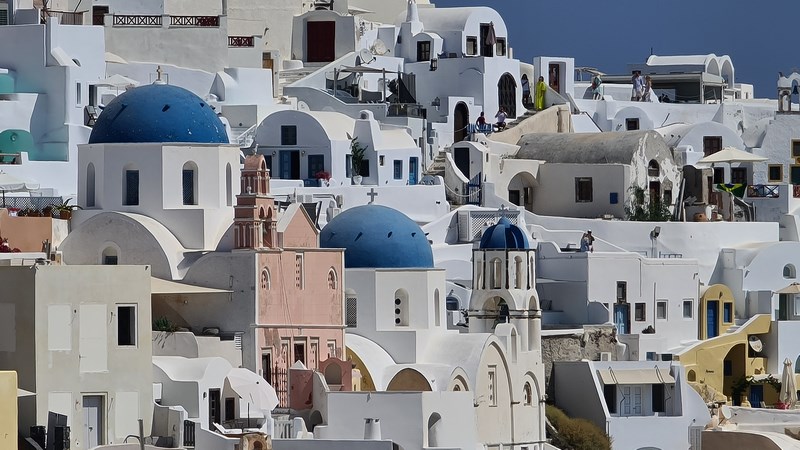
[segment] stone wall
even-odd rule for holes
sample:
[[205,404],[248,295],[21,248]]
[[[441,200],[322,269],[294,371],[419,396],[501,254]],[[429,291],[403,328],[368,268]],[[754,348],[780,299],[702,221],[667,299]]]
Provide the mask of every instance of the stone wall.
[[553,398],[554,392],[550,383],[553,369],[553,361],[576,361],[584,359],[599,361],[601,352],[610,352],[613,360],[617,359],[617,348],[616,329],[612,324],[606,325],[584,325],[582,332],[575,330],[564,330],[564,334],[556,334],[546,331],[542,338],[542,357],[545,368],[545,376],[546,390],[548,397]]

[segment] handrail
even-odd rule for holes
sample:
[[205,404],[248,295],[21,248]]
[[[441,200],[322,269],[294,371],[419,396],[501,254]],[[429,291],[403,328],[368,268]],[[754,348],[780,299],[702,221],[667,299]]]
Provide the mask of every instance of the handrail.
[[240,134],[236,139],[237,145],[241,148],[249,148],[252,144],[255,138],[256,131],[259,124],[256,123]]

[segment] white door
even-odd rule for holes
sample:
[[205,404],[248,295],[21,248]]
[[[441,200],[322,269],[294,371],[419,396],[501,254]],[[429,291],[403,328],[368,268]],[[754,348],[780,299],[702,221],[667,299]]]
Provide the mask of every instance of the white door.
[[103,396],[83,396],[83,403],[84,437],[83,435],[84,448],[90,449],[94,447],[102,444],[102,430],[103,426],[102,422]]
[[642,386],[620,386],[620,392],[623,398],[622,401],[621,415],[626,416],[638,416],[642,415]]

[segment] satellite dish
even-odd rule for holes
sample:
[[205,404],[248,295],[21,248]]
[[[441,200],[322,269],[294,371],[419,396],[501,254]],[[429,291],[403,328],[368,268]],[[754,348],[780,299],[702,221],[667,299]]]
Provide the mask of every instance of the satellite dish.
[[361,64],[368,64],[374,61],[375,57],[370,50],[365,48],[359,51],[359,57],[361,61]]
[[757,337],[755,336],[750,336],[748,340],[748,343],[750,347],[754,352],[759,353],[762,351],[763,347],[762,341]]
[[733,413],[729,405],[722,405],[720,408],[720,413],[722,418],[729,419],[733,417]]
[[376,39],[372,46],[371,47],[371,53],[374,54],[380,55],[384,55],[389,52],[388,51],[388,50],[385,43],[380,39]]

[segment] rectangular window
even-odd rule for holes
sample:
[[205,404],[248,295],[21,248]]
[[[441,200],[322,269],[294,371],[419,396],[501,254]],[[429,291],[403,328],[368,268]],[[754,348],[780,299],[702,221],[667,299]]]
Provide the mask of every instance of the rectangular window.
[[384,155],[380,155],[379,158],[379,164],[380,166],[384,166],[385,164],[385,157]]
[[361,161],[360,175],[363,177],[368,178],[370,175],[370,166],[368,158]]
[[792,158],[796,158],[800,157],[800,140],[792,140],[791,146],[792,148]]
[[195,174],[194,170],[190,169],[184,169],[182,172],[183,203],[185,205],[196,205],[195,192]]
[[480,56],[487,57],[493,57],[494,44],[489,40],[489,36],[492,28],[492,24],[480,24],[480,39],[481,43],[480,52]]
[[723,323],[732,323],[733,321],[733,303],[727,302],[723,304]]
[[626,124],[626,130],[629,131],[639,130],[640,125],[639,118],[627,118],[625,122]]
[[645,321],[646,319],[646,304],[644,303],[636,303],[635,306],[635,320],[638,321]]
[[395,180],[399,180],[403,178],[403,161],[401,160],[394,160],[393,163],[393,177]]
[[226,397],[224,402],[225,408],[224,421],[232,421],[236,419],[235,404],[235,398],[231,397]]
[[305,349],[305,342],[298,342],[296,341],[293,346],[294,354],[294,362],[300,362],[305,365],[306,360]]
[[717,184],[721,184],[724,183],[724,168],[719,167],[715,167],[714,169],[713,167],[713,183]]
[[800,316],[800,297],[795,296],[794,299],[794,315],[796,316]]
[[768,165],[768,182],[783,182],[783,164],[777,164],[775,165]]
[[665,320],[667,319],[668,303],[667,301],[657,301],[656,306],[656,319]]
[[117,265],[118,263],[118,256],[116,255],[103,255],[103,265]]
[[683,301],[683,317],[686,318],[693,318],[693,300],[689,299]]
[[703,136],[703,148],[704,156],[708,156],[717,152],[722,149],[722,136]]
[[322,176],[321,172],[325,172],[325,159],[324,155],[308,155],[308,178],[318,178],[318,174]]
[[93,25],[104,26],[105,15],[109,13],[109,6],[93,6]]
[[723,375],[726,376],[732,376],[733,374],[732,365],[732,361],[730,360],[724,360],[723,363]]
[[345,323],[346,327],[357,327],[357,297],[346,297],[345,304]]
[[117,346],[137,346],[137,330],[136,305],[117,305]]
[[617,281],[616,295],[617,301],[618,302],[625,302],[627,299],[627,282],[625,281]]
[[297,127],[293,125],[282,125],[281,128],[281,145],[297,145]]
[[662,384],[652,384],[652,408],[653,412],[660,412],[662,413],[666,411],[665,404],[665,386]]
[[617,414],[617,403],[616,398],[617,386],[613,384],[604,385],[604,397],[608,410],[610,414]]
[[496,41],[496,56],[505,56],[506,54],[506,39],[504,38],[497,38]]
[[352,155],[346,155],[345,159],[346,159],[345,163],[346,177],[349,178],[353,176],[352,171]]
[[300,289],[304,289],[304,255],[300,254],[296,254],[296,287]]
[[336,341],[334,340],[330,340],[327,342],[328,356],[329,358],[333,357],[337,357],[336,346]]
[[8,25],[8,14],[7,5],[2,5],[6,7],[7,8],[0,8],[0,25]]
[[431,59],[431,41],[421,41],[417,43],[417,61],[427,61]]
[[731,183],[736,184],[747,184],[747,168],[739,167],[741,168],[731,168]]
[[672,205],[673,198],[671,189],[665,189],[664,192],[663,201],[664,205],[668,206]]
[[139,205],[139,170],[126,170],[125,173],[126,190],[125,191],[125,205],[131,206],[135,205]]
[[791,184],[800,184],[800,166],[794,165],[793,164],[790,168],[790,180]]
[[593,197],[592,178],[588,177],[582,177],[578,178],[575,178],[575,196],[576,202],[592,202]]
[[497,403],[496,368],[495,366],[490,366],[488,374],[488,383],[489,383],[487,392],[489,393],[489,406],[496,407]]
[[477,55],[478,51],[478,38],[475,36],[468,36],[466,39],[466,54],[469,56],[473,56]]

